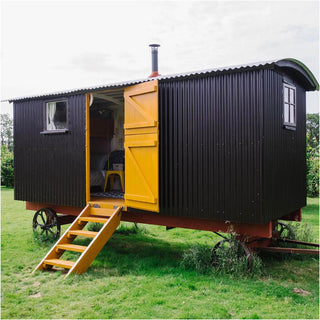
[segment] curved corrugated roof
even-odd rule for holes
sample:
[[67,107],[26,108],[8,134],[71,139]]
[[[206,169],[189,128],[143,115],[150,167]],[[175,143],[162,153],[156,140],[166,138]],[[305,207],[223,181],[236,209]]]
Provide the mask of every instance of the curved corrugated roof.
[[319,84],[310,70],[301,62],[295,59],[289,58],[284,59],[260,62],[250,64],[230,66],[219,68],[215,68],[197,71],[194,71],[176,74],[159,76],[155,78],[147,78],[135,80],[114,83],[103,85],[73,89],[30,96],[9,99],[6,101],[12,102],[24,100],[37,99],[47,97],[52,97],[56,96],[77,94],[91,92],[103,91],[108,89],[125,87],[157,79],[160,81],[163,80],[193,78],[219,73],[226,73],[242,71],[246,70],[259,69],[272,68],[276,67],[294,70],[295,75],[299,74],[303,80],[306,90],[310,91],[319,90]]

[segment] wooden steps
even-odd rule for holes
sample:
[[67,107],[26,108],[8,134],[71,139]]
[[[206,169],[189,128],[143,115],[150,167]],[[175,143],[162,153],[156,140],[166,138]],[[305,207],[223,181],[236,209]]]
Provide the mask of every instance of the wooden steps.
[[[49,270],[54,266],[61,267],[69,269],[67,276],[72,273],[76,273],[80,274],[86,271],[92,262],[120,224],[122,207],[118,206],[112,209],[110,208],[100,208],[94,207],[92,203],[89,203],[66,231],[62,237],[58,241],[34,270]],[[64,254],[65,251],[81,252],[81,256],[75,261],[63,260],[59,258]],[[103,225],[99,232],[88,231],[83,229],[88,222],[98,222],[103,224]],[[72,243],[77,236],[87,237],[92,239],[88,246],[77,245]]]
[[106,223],[108,220],[108,218],[95,216],[93,217],[84,217],[79,219],[79,221],[93,222],[98,223]]
[[96,208],[92,207],[91,212],[91,214],[89,215],[93,216],[108,217],[112,216],[113,213],[115,209],[111,208]]
[[73,236],[72,235],[88,237],[94,238],[97,234],[97,232],[90,231],[84,230],[71,230],[68,232],[68,236],[69,235]]
[[47,259],[46,261],[45,259],[43,263],[46,265],[49,265],[61,267],[70,269],[74,266],[75,262],[71,261],[64,260],[60,259]]
[[85,246],[78,245],[72,244],[60,244],[56,245],[56,248],[61,250],[65,250],[79,252],[83,252],[85,251],[87,247]]

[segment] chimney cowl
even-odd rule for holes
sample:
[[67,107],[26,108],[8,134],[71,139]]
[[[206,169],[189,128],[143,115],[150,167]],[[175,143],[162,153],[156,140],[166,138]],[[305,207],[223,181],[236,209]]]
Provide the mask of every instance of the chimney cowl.
[[151,47],[151,51],[152,67],[152,72],[149,78],[156,77],[160,75],[158,71],[158,47],[160,47],[160,45],[158,44],[150,44],[149,47]]

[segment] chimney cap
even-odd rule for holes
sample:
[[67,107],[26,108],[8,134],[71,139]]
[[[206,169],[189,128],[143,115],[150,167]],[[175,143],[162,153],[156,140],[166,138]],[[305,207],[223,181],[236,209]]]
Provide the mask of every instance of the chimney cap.
[[158,44],[149,44],[149,47],[160,47],[160,45]]

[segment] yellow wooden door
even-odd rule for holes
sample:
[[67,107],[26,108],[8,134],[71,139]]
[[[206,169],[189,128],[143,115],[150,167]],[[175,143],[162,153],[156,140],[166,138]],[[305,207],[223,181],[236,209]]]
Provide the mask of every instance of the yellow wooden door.
[[124,122],[125,136],[125,140],[124,144],[125,150],[125,206],[155,212],[159,212],[159,177],[158,143],[159,139],[158,118],[158,81],[154,80],[126,88],[124,93],[125,105],[125,118]]

